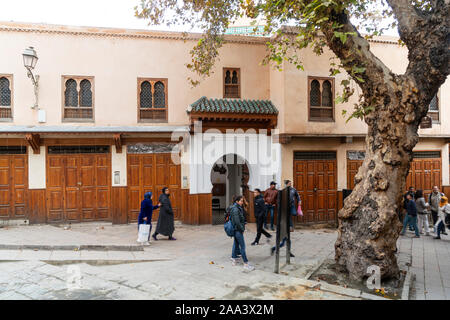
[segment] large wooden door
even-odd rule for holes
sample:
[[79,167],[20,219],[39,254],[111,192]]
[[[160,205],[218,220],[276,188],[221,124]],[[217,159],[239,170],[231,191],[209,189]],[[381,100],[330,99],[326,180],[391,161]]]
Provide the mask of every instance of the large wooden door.
[[102,221],[111,219],[110,208],[111,199],[110,190],[110,177],[111,167],[109,154],[79,154],[61,155],[47,155],[47,206],[48,210],[47,215],[49,222],[64,221],[71,221],[75,222],[88,221]]
[[0,219],[13,219],[26,218],[26,210],[28,183],[28,169],[27,156],[22,154],[15,155],[0,155]]
[[[417,190],[422,189],[426,198],[430,192],[431,193],[433,185],[441,188],[442,179],[441,174],[441,156],[439,151],[419,151],[414,153],[414,157],[411,163],[409,172],[407,177],[405,190],[412,186]],[[347,159],[347,189],[354,189],[354,177],[363,161],[361,160],[353,160]]]
[[304,217],[298,217],[298,222],[307,223],[312,223],[334,221],[336,217],[337,185],[337,167],[335,153],[325,152],[327,153],[313,152],[296,152],[294,158],[294,185],[302,199],[302,208],[304,213]]
[[[153,192],[153,203],[157,205],[159,196],[163,187],[167,186],[170,190],[170,198],[174,212],[175,219],[180,219],[181,209],[181,167],[172,162],[170,153],[157,153],[153,154],[128,154],[127,158],[128,174],[128,222],[136,222],[140,209],[140,204],[143,199],[145,193],[149,191]],[[158,209],[153,213],[153,220],[157,220],[158,216]]]

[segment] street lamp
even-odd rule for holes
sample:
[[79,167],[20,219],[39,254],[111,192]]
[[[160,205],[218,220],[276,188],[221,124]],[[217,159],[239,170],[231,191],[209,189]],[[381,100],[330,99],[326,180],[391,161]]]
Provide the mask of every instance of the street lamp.
[[35,103],[33,107],[31,108],[36,109],[38,108],[38,91],[39,75],[34,75],[32,71],[36,65],[38,58],[36,52],[33,47],[29,46],[31,47],[25,49],[23,53],[23,59],[24,65],[27,70],[27,74],[28,76],[32,81],[34,87],[35,99]]

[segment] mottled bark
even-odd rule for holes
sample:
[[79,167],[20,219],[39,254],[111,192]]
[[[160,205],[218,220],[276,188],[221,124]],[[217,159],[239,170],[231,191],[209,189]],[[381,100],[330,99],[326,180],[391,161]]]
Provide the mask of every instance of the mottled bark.
[[[339,213],[338,238],[335,245],[335,258],[338,265],[349,273],[354,280],[365,278],[368,266],[375,265],[380,266],[382,278],[398,277],[399,271],[395,254],[397,241],[401,227],[397,212],[412,157],[412,151],[418,140],[418,127],[422,117],[426,115],[429,103],[449,73],[448,23],[449,19],[448,6],[440,6],[431,13],[417,12],[407,0],[389,1],[399,23],[400,36],[409,48],[409,63],[407,71],[404,75],[395,75],[377,58],[370,52],[369,43],[359,35],[349,37],[345,44],[333,36],[333,27],[323,29],[328,45],[341,61],[344,67],[349,73],[353,66],[363,66],[367,69],[362,75],[364,82],[359,84],[362,89],[364,97],[363,105],[375,107],[374,111],[364,117],[368,127],[368,134],[366,140],[366,157],[355,178],[356,184],[352,193],[345,201],[344,207]],[[330,12],[331,22],[336,22],[342,25],[341,32],[357,32],[344,13]]]

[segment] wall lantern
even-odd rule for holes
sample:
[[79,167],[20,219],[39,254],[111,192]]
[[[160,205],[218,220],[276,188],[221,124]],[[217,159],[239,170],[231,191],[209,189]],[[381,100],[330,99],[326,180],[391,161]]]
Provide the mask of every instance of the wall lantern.
[[33,47],[29,46],[31,47],[25,49],[23,53],[23,59],[24,65],[27,70],[27,74],[28,76],[32,81],[34,87],[35,99],[35,103],[33,107],[31,108],[36,109],[38,108],[38,91],[39,75],[34,75],[32,71],[35,67],[38,60],[38,58],[36,52]]

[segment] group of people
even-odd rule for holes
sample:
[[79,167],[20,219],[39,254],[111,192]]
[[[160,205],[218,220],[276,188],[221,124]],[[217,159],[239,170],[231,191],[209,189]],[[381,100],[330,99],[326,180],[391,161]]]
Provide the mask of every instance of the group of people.
[[418,239],[425,229],[425,235],[430,235],[429,220],[429,215],[431,212],[431,217],[433,224],[433,231],[438,235],[433,239],[441,239],[440,235],[443,234],[447,236],[445,222],[446,215],[450,215],[450,205],[448,202],[448,198],[441,192],[437,186],[434,186],[432,192],[428,197],[427,202],[424,197],[423,190],[419,190],[415,191],[414,187],[410,187],[408,191],[404,196],[404,208],[406,212],[403,222],[403,227],[400,235],[404,235],[407,227],[412,231],[415,231],[415,237]]
[[[274,232],[274,209],[277,203],[278,192],[275,182],[271,182],[270,187],[265,191],[263,196],[260,189],[255,189],[254,206],[254,212],[256,220],[257,234],[251,245],[258,245],[262,235],[264,235],[269,243],[272,236],[267,230],[267,221],[268,213],[270,213],[271,229]],[[245,227],[246,221],[245,217],[244,202],[245,198],[240,195],[234,197],[233,203],[229,208],[229,217],[234,228],[234,239],[231,258],[232,265],[237,265],[241,257],[246,271],[250,271],[254,270],[254,266],[249,263],[246,253],[246,247],[244,237]],[[290,225],[293,229],[292,216],[297,215],[297,206],[301,204],[301,199],[296,189],[292,185],[291,181],[285,180],[285,186],[290,188],[289,199]],[[288,239],[286,236],[280,243],[280,247],[283,247]],[[275,246],[271,248],[271,255],[273,255],[276,249]],[[291,252],[291,257],[295,256]]]
[[169,240],[176,240],[173,235],[175,229],[174,224],[174,215],[170,199],[170,191],[168,187],[165,187],[162,189],[162,193],[159,197],[157,205],[153,205],[152,196],[152,192],[148,192],[144,194],[144,199],[141,204],[140,212],[138,218],[138,231],[140,224],[150,224],[149,241],[152,227],[152,221],[153,211],[160,208],[156,229],[152,236],[155,241],[159,240],[156,237],[160,234],[168,237]]

